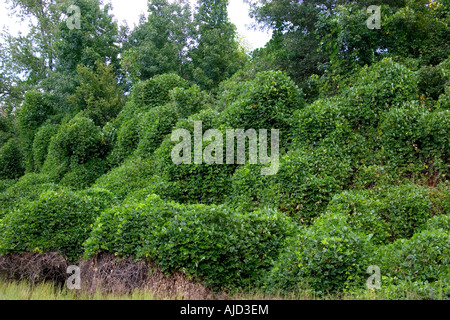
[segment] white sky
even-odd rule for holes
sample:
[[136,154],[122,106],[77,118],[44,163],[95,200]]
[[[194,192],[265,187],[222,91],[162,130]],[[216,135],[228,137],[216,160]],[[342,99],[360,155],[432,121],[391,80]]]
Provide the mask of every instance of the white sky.
[[[247,4],[243,3],[243,0],[229,0],[230,4],[228,8],[230,21],[236,25],[238,33],[245,38],[251,49],[262,48],[271,37],[271,34],[265,31],[253,30],[250,26],[253,21],[248,15],[249,8]],[[139,16],[147,11],[147,0],[109,0],[113,6],[113,10],[112,12],[120,24],[125,20],[131,28],[139,22]],[[20,31],[27,33],[27,22],[22,22],[13,17],[9,17],[7,8],[10,5],[6,5],[5,0],[0,0],[3,5],[0,10],[0,25],[2,28],[7,27],[11,34],[16,34]],[[192,8],[196,1],[196,0],[190,0]]]

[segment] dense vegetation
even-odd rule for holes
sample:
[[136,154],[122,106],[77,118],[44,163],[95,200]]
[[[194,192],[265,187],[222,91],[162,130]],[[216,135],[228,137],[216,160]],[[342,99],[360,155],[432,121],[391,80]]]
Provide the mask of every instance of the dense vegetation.
[[[450,55],[450,1],[408,0],[385,1],[317,0],[251,0],[251,14],[261,26],[273,28],[273,37],[264,48],[250,52],[239,42],[234,25],[227,20],[227,0],[200,0],[194,11],[183,1],[149,0],[148,13],[133,30],[118,26],[101,0],[49,1],[9,1],[18,15],[35,20],[28,36],[4,36],[0,73],[0,254],[32,252],[58,252],[73,263],[106,251],[120,257],[152,260],[168,274],[179,270],[215,289],[287,293],[300,289],[320,295],[333,294],[361,295],[366,289],[368,266],[379,266],[381,275],[380,297],[397,299],[412,295],[417,298],[450,299]],[[208,164],[174,165],[170,153],[177,143],[170,138],[174,129],[184,129],[194,135],[194,121],[202,121],[203,129],[280,129],[280,162],[276,175],[260,175],[262,164]],[[68,29],[64,14],[71,3],[81,7],[81,29]],[[367,29],[368,5],[379,4],[382,14],[381,29]]]

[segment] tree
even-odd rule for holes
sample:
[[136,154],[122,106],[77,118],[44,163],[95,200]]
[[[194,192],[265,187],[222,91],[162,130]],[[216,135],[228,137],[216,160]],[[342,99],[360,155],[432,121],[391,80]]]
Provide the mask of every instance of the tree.
[[97,61],[95,68],[87,67],[88,66],[78,65],[77,72],[81,80],[79,85],[76,89],[75,94],[69,96],[69,101],[74,104],[74,108],[78,111],[85,110],[85,116],[91,118],[97,126],[103,126],[117,116],[121,110],[124,104],[124,97],[121,88],[118,86],[112,65],[105,65]]
[[210,89],[214,88],[222,81],[233,75],[246,61],[247,57],[239,48],[239,44],[237,40],[235,26],[229,21],[227,12],[228,0],[199,0],[194,22],[196,28],[194,32],[195,46],[189,51],[189,56],[192,60],[192,79],[204,89]]
[[124,52],[123,54],[122,65],[129,79],[133,82],[140,80],[146,80],[158,75],[166,73],[176,73],[181,76],[186,76],[186,54],[191,32],[191,13],[189,5],[185,0],[178,0],[172,3],[167,0],[150,0],[148,3],[148,18],[141,17],[141,22],[137,28],[133,30],[123,45]]

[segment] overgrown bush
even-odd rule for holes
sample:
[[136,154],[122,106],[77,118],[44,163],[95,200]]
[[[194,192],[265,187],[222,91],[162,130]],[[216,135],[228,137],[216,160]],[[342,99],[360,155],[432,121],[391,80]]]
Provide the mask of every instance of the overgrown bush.
[[427,188],[413,185],[387,186],[380,190],[356,190],[350,192],[346,191],[334,197],[327,209],[333,212],[340,212],[349,216],[349,222],[353,228],[363,231],[368,234],[372,234],[374,243],[380,244],[400,238],[410,238],[418,230],[424,226],[432,214],[432,203],[429,197]]
[[407,101],[416,99],[418,93],[416,76],[413,72],[402,65],[387,58],[368,67],[364,67],[359,73],[356,82],[349,88],[343,91],[342,98],[346,101],[345,114],[353,129],[361,130],[362,133],[367,133],[371,131],[371,128],[376,128],[383,115],[393,107],[401,105]]
[[241,92],[236,101],[226,108],[223,112],[221,119],[227,128],[242,129],[276,129],[280,130],[280,144],[285,147],[290,140],[290,118],[296,109],[300,109],[304,107],[303,93],[288,76],[279,71],[275,72],[259,72],[254,79],[242,84],[244,88]]
[[[61,125],[57,133],[51,140],[47,158],[44,164],[42,172],[49,175],[57,181],[61,181],[67,173],[73,177],[67,177],[66,181],[74,181],[73,187],[85,187],[94,182],[96,178],[105,173],[106,167],[102,162],[109,148],[106,144],[105,140],[102,134],[102,130],[94,124],[92,120],[79,116],[77,116],[66,123]],[[81,181],[75,182],[77,174],[84,173],[84,177]],[[74,171],[78,173],[72,173]]]
[[27,173],[0,193],[0,218],[9,212],[11,212],[23,202],[32,201],[38,199],[41,193],[48,190],[58,189],[58,186],[52,183],[51,179],[47,175],[32,173]]
[[41,126],[37,132],[34,139],[33,144],[33,153],[34,159],[35,169],[39,172],[43,165],[47,157],[49,145],[52,137],[58,133],[59,125],[50,123],[48,123]]
[[170,202],[165,202],[153,194],[143,203],[129,204],[107,210],[97,219],[91,237],[85,242],[86,254],[89,256],[97,252],[107,251],[122,256],[133,256],[137,259],[142,258],[151,258],[166,272],[184,270],[188,276],[193,276],[216,288],[243,288],[257,284],[283,245],[285,237],[292,231],[292,225],[282,214],[271,210],[261,210],[251,214],[235,212],[223,206],[190,205],[185,206]]
[[327,208],[327,212],[332,212],[341,213],[347,216],[349,225],[355,230],[360,231],[372,236],[371,240],[376,244],[385,244],[389,241],[390,231],[389,225],[383,218],[378,210],[382,205],[381,200],[375,197],[371,191],[366,190],[351,192],[345,191],[342,193],[335,196],[330,202]]
[[143,157],[150,157],[159,146],[165,137],[170,133],[177,122],[178,114],[174,106],[170,104],[166,104],[166,105],[153,108],[144,114],[140,120],[139,129],[139,142],[137,146],[137,153]]
[[48,118],[54,114],[54,110],[52,104],[52,100],[50,95],[36,90],[32,90],[25,93],[23,104],[17,112],[17,121],[24,152],[25,166],[28,172],[32,172],[34,169],[33,154],[33,149],[32,151],[34,136],[39,128]]
[[414,235],[411,239],[400,239],[389,245],[380,247],[377,251],[376,259],[381,271],[381,275],[396,279],[410,281],[419,281],[434,282],[443,279],[448,281],[450,273],[450,235],[447,230],[439,229],[432,229],[423,231]]
[[66,190],[48,191],[41,194],[38,200],[25,202],[13,212],[6,215],[0,222],[0,254],[31,252],[48,252],[57,251],[73,262],[77,261],[83,251],[81,244],[88,238],[93,223],[102,210],[112,205],[112,197],[106,190],[91,190],[76,192]]
[[340,213],[328,213],[319,217],[312,226],[300,231],[298,235],[290,241],[278,258],[266,280],[266,285],[269,290],[276,290],[289,291],[299,287],[305,289],[311,289],[320,294],[333,293],[363,286],[366,278],[365,272],[370,265],[370,255],[373,249],[368,236],[353,229],[349,224],[347,215]]
[[109,172],[97,179],[95,183],[96,187],[108,190],[118,199],[123,200],[130,192],[137,191],[147,186],[152,184],[152,177],[153,173],[152,162],[138,157],[130,157],[121,165],[109,171]]
[[6,142],[0,149],[0,179],[17,179],[25,173],[24,152],[18,140],[13,138]]
[[185,119],[192,115],[197,113],[204,109],[208,108],[212,102],[212,98],[208,94],[206,91],[202,91],[199,86],[195,85],[188,88],[178,87],[173,89],[169,92],[169,96],[171,103],[175,109],[177,113],[179,118]]
[[448,159],[449,155],[450,141],[450,115],[449,110],[429,112],[425,107],[420,105],[417,102],[401,108],[394,108],[389,111],[380,127],[383,148],[387,159],[394,165],[399,165],[418,162],[416,161],[421,160],[427,163],[433,161],[435,157],[444,159]]
[[[209,129],[220,129],[217,119],[217,113],[210,108],[192,116],[188,120],[180,119],[173,130],[182,129],[187,130],[191,136],[191,150],[188,151],[191,164],[174,164],[172,157],[173,148],[181,142],[179,141],[171,141],[171,135],[167,136],[158,149],[154,152],[154,158],[155,172],[160,178],[155,185],[155,193],[159,194],[165,199],[170,199],[182,203],[202,203],[207,204],[218,203],[222,203],[231,189],[231,177],[235,169],[236,165],[227,165],[225,160],[222,158],[224,164],[208,164],[203,162],[200,164],[194,164],[194,121],[202,121],[202,131],[204,132]],[[223,155],[226,155],[226,150],[225,135],[224,133]],[[202,150],[202,154],[208,143],[204,141]]]
[[292,118],[292,135],[297,145],[301,144],[308,144],[315,145],[321,142],[329,135],[334,133],[340,136],[341,140],[341,145],[345,143],[351,133],[350,127],[347,119],[345,118],[342,106],[343,102],[339,96],[326,99],[321,99],[317,100],[310,105],[302,109],[295,112]]
[[189,83],[185,80],[175,74],[163,74],[154,77],[148,80],[139,82],[135,84],[131,93],[131,99],[137,106],[142,107],[150,107],[150,108],[166,104],[169,100],[169,93],[172,89],[177,88],[183,88],[187,89],[189,87]]
[[343,187],[347,185],[351,170],[351,158],[331,148],[322,147],[318,148],[308,148],[295,150],[282,157],[278,173],[274,177],[274,183],[266,188],[273,194],[273,199],[268,200],[278,206],[279,210],[284,211],[306,223],[323,212],[333,195],[338,192],[342,191]]

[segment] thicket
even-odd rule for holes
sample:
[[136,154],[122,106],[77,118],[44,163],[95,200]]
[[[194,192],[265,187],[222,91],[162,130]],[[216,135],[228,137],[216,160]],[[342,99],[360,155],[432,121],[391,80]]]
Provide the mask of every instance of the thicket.
[[[120,34],[106,7],[100,11],[97,1],[76,0],[81,7],[91,9],[83,18],[84,32],[68,31],[66,24],[37,22],[49,35],[58,34],[54,52],[39,39],[32,60],[25,49],[5,51],[16,75],[23,75],[24,81],[0,70],[0,254],[57,251],[72,262],[104,252],[123,258],[154,261],[165,273],[180,271],[216,289],[289,293],[299,289],[318,294],[366,294],[367,267],[380,266],[382,287],[376,290],[382,297],[450,299],[450,188],[448,180],[450,173],[450,60],[448,56],[448,6],[447,2],[397,1],[381,6],[384,18],[381,30],[371,30],[363,23],[368,17],[363,5],[344,1],[305,1],[293,7],[281,1],[252,3],[251,10],[258,21],[275,28],[273,38],[265,47],[246,55],[226,15],[226,1],[201,0],[193,22],[188,7],[163,0],[148,8],[152,14],[133,31],[123,29]],[[279,164],[275,175],[262,175],[260,170],[269,164],[249,163],[248,151],[251,143],[246,142],[246,164],[234,163],[226,164],[226,129],[268,129],[280,130]],[[172,140],[172,133],[179,128],[191,136],[190,164],[174,164],[171,153],[180,142]],[[202,142],[202,164],[194,164],[195,124],[202,123],[202,133],[215,128],[216,138]],[[223,164],[204,161],[204,151],[220,158]],[[10,44],[22,48],[24,39],[10,39]],[[98,34],[97,22],[105,32]]]

